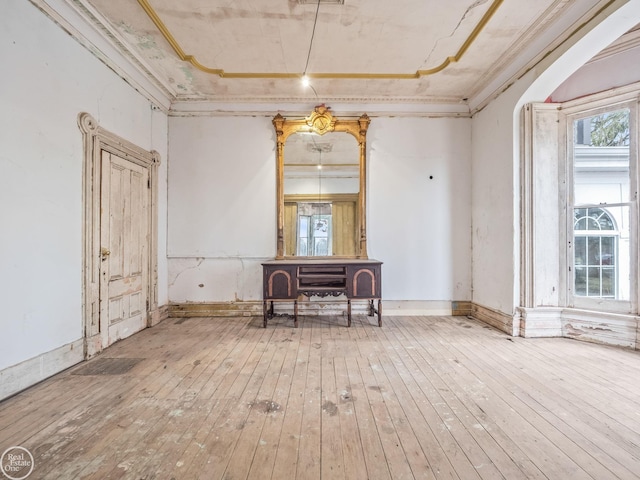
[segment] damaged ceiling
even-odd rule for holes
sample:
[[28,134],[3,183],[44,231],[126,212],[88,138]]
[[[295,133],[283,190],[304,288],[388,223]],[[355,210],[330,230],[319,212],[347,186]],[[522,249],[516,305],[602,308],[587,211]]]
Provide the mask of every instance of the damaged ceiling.
[[[277,101],[405,102],[463,104],[496,91],[539,60],[563,39],[573,34],[610,2],[594,0],[406,0],[399,2],[383,0],[320,0],[275,0],[68,0],[92,13],[93,22],[109,33],[126,55],[135,59],[174,101],[272,102]],[[310,76],[311,87],[302,86],[301,77],[305,72]]]

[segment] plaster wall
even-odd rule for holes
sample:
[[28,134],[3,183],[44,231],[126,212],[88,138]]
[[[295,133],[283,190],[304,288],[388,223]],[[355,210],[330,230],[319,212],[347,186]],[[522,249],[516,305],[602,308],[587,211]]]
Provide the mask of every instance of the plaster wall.
[[519,252],[515,249],[519,241],[519,180],[518,155],[513,146],[516,142],[514,122],[519,122],[518,116],[514,114],[514,107],[522,93],[522,88],[515,84],[475,116],[472,121],[472,144],[473,158],[471,167],[473,179],[472,195],[473,289],[473,302],[508,315],[513,314],[517,295],[516,286],[519,269]]
[[[261,261],[275,256],[276,219],[275,135],[270,117],[199,116],[170,118],[168,251],[169,255],[169,300],[173,303],[251,301],[261,300]],[[368,131],[368,155],[367,221],[369,257],[383,261],[383,298],[401,310],[404,301],[470,300],[471,291],[470,184],[470,120],[459,118],[375,117]]]
[[[101,126],[146,149],[155,149],[166,159],[166,114],[153,110],[148,101],[29,2],[17,0],[3,2],[0,18],[0,55],[6,70],[2,80],[3,113],[0,117],[0,223],[4,232],[0,236],[0,303],[3,307],[0,329],[0,376],[6,368],[62,348],[72,349],[82,337],[82,286],[83,216],[82,193],[83,167],[82,136],[77,124],[78,113],[91,113]],[[166,303],[166,288],[160,288],[160,304]],[[164,190],[160,190],[160,205],[166,204]],[[33,381],[39,379],[36,367],[30,375]],[[164,243],[160,241],[160,258],[165,256]],[[166,261],[160,260],[160,272],[166,271]],[[70,357],[82,358],[81,348]],[[167,179],[161,164],[160,179]],[[43,363],[39,370],[52,372]],[[62,362],[57,369],[70,366]]]

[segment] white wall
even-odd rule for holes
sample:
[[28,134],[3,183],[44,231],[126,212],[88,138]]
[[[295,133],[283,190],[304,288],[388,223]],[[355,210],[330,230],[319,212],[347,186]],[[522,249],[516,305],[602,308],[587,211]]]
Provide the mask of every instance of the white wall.
[[369,129],[368,227],[369,257],[383,261],[383,295],[386,300],[411,300],[428,301],[471,300],[471,233],[470,120],[451,118],[398,118],[374,118]]
[[276,247],[276,203],[275,134],[270,117],[214,116],[196,117],[171,117],[169,124],[169,191],[168,224],[169,302],[219,302],[241,300],[255,300],[261,298],[261,261],[274,256]]
[[514,312],[517,294],[516,285],[519,267],[518,247],[519,235],[519,180],[518,155],[514,148],[516,140],[513,124],[519,120],[514,114],[514,108],[523,90],[514,85],[480,112],[475,115],[472,122],[472,169],[473,182],[472,186],[473,292],[473,303],[510,315]]
[[[261,261],[274,257],[276,248],[275,135],[270,117],[197,117],[170,117],[169,214],[169,301],[174,302],[205,302],[248,301],[261,299]],[[383,298],[400,309],[403,305],[392,301],[433,301],[470,300],[470,120],[450,118],[376,118],[372,119],[368,135],[368,227],[369,257],[383,261]]]
[[[82,337],[82,237],[83,225],[82,184],[83,172],[82,136],[76,122],[79,112],[88,112],[105,128],[146,149],[157,149],[166,160],[166,115],[160,112],[153,113],[150,103],[30,3],[22,0],[9,0],[2,3],[0,19],[0,56],[4,64],[1,84],[2,112],[0,119],[0,220],[2,227],[0,238],[0,301],[2,308],[0,323],[0,370],[46,353],[66,348]],[[160,291],[160,303],[166,302],[166,289]],[[70,357],[77,358],[83,352],[75,352]],[[166,203],[162,190],[160,204]],[[41,365],[40,370],[47,371],[48,365]],[[159,269],[167,271],[162,261]],[[166,177],[160,166],[161,179]]]

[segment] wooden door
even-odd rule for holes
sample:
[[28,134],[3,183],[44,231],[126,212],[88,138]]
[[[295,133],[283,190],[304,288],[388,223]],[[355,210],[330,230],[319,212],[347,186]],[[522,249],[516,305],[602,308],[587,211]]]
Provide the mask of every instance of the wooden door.
[[148,206],[149,170],[103,149],[101,161],[101,219],[100,228],[101,250],[100,287],[100,334],[103,348],[146,327],[147,323],[149,268],[149,235]]

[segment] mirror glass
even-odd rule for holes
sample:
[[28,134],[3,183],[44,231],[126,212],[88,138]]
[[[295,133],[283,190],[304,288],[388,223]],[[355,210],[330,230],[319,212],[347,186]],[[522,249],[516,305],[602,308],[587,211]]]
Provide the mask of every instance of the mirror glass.
[[367,258],[365,213],[366,209],[365,175],[366,169],[366,134],[370,121],[366,113],[358,118],[340,118],[333,116],[329,107],[318,105],[309,117],[289,120],[278,114],[273,119],[277,140],[277,258],[300,257],[346,257]]
[[314,133],[301,132],[290,135],[285,143],[284,154],[284,204],[285,256],[354,256],[356,252],[356,216],[360,184],[359,175],[360,168],[358,143],[351,134],[344,132],[330,132],[321,136]]

